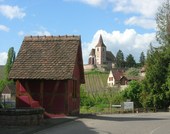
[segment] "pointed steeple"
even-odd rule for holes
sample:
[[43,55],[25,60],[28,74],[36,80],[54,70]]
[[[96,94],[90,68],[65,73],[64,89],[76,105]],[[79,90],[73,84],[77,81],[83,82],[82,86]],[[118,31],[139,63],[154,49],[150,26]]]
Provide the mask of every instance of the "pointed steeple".
[[96,44],[96,47],[106,47],[104,43],[103,44],[103,39],[101,33],[99,39],[97,46]]

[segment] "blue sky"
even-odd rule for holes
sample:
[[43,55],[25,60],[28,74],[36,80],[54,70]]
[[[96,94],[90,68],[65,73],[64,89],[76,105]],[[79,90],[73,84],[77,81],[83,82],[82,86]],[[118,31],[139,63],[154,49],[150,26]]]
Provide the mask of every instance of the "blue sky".
[[107,47],[107,50],[112,51],[115,56],[119,49],[123,51],[125,58],[128,54],[132,54],[135,58],[137,62],[142,51],[146,52],[151,41],[155,45],[157,45],[155,38],[156,27],[155,18],[155,14],[159,5],[160,5],[163,0],[0,0],[0,65],[4,65],[6,61],[8,49],[13,46],[17,54],[25,35],[26,36],[31,35],[39,35],[81,35],[83,55],[83,60],[86,65],[88,57],[90,51],[96,44],[98,40],[100,33],[103,37],[104,42]]

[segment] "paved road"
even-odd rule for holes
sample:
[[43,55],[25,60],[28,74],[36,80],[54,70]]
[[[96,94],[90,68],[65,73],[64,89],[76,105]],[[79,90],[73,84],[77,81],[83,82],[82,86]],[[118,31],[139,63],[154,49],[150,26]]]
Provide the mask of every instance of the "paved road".
[[170,134],[170,113],[143,113],[141,114],[120,114],[108,115],[94,116],[90,116],[83,118],[78,119],[74,121],[52,127],[36,133],[34,134]]

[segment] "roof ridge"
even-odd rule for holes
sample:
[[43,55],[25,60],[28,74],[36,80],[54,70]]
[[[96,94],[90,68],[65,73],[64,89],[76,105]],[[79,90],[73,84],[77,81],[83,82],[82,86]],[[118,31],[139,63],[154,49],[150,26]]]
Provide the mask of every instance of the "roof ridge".
[[43,36],[34,36],[30,35],[32,36],[26,36],[24,37],[24,41],[39,41],[46,40],[47,41],[54,40],[52,41],[57,40],[80,40],[81,36],[79,35],[64,35],[60,36],[62,35],[55,36],[51,35],[52,36],[45,36],[47,35]]

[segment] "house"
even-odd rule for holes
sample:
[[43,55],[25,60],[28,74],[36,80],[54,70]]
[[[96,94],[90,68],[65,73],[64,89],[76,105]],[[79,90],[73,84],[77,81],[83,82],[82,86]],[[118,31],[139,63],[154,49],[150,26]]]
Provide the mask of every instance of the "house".
[[11,100],[15,100],[15,85],[13,84],[7,84],[3,90],[1,94],[1,98],[4,100],[9,100],[7,101]]
[[9,78],[16,81],[16,108],[27,107],[35,108],[38,107],[44,107],[46,115],[53,114],[59,114],[70,115],[79,113],[80,101],[80,85],[85,82],[84,76],[83,61],[82,57],[81,40],[81,36],[29,36],[25,37],[23,41],[17,57],[13,65],[9,74]]
[[140,76],[145,77],[146,71],[146,66],[145,66],[141,68],[140,72]]
[[98,42],[95,47],[96,48],[91,49],[91,51],[89,55],[88,64],[83,67],[87,70],[88,70],[96,68],[105,70],[109,70],[113,67],[114,67],[115,60],[115,56],[113,55],[111,51],[107,51],[106,45],[104,44],[103,39],[101,34],[98,41]]
[[128,81],[129,81],[125,75],[124,74],[125,71],[123,70],[111,70],[108,77],[107,83],[109,87],[117,86],[123,89],[126,87],[127,87]]

